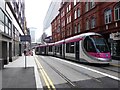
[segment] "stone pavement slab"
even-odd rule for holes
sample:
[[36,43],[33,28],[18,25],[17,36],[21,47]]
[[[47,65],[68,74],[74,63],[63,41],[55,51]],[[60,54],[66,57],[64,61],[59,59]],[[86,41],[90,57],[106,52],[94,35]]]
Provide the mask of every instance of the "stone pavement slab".
[[40,81],[39,73],[38,73],[36,64],[34,60],[34,57],[32,56],[27,56],[27,67],[25,70],[25,58],[26,57],[22,56],[20,57],[14,61],[9,63],[8,65],[5,65],[4,69],[2,71],[2,87],[3,89],[1,90],[7,90],[5,89],[10,90],[10,89],[13,90],[37,90],[35,89],[39,90],[42,90],[43,87],[42,86],[41,79]]
[[34,68],[33,67],[25,68],[27,69],[21,68],[17,67],[19,68],[5,68],[2,72],[2,88],[36,88],[35,77],[34,72]]

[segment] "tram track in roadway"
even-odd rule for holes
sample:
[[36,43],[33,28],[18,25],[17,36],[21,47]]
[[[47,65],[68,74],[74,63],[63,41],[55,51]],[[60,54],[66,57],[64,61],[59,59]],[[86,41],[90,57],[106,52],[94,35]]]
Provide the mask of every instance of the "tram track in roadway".
[[[71,67],[68,65],[61,63],[63,65],[74,70],[75,71],[88,77],[98,82],[102,82],[101,81],[94,77],[88,74],[83,72]],[[57,60],[56,59],[56,61],[57,61]],[[59,63],[60,63],[60,62],[59,61]]]
[[[57,74],[55,75],[59,74],[58,75],[57,77],[61,77],[64,81],[61,81],[65,83],[63,84],[64,83],[58,84],[59,83],[54,79],[56,78],[51,77],[51,73],[50,76],[54,82],[53,85],[54,83],[56,90],[59,86],[60,85],[67,85],[67,87],[72,89],[77,88],[81,88],[85,86],[82,84],[84,82],[90,82],[87,80],[92,80],[93,82],[93,84],[90,84],[94,86],[94,82],[98,84],[98,86],[104,83],[104,80],[101,78],[105,78],[109,77],[113,79],[111,80],[115,79],[113,80],[118,80],[119,82],[119,79],[111,75],[109,75],[103,71],[104,72],[99,73],[101,72],[97,69],[95,70],[91,70],[96,68],[94,68],[88,69],[92,66],[88,65],[87,73],[86,71],[84,72],[83,70],[79,70],[79,69],[78,67],[82,68],[82,69],[86,69],[87,65],[86,68],[83,64],[82,67],[80,64],[80,66],[76,64],[68,62],[65,60],[63,62],[59,62],[63,60],[56,60],[56,58],[48,56],[47,57],[41,56],[38,58],[42,60],[43,63],[44,61],[43,65],[48,65],[46,66],[52,70]],[[69,71],[70,69],[71,73],[73,70],[75,74],[76,73],[78,75],[82,75],[86,77],[86,78],[87,79],[82,82],[80,80],[80,78],[76,81],[72,79],[72,78],[68,76],[69,75],[64,72],[66,71],[61,71],[65,68],[66,69]],[[96,73],[95,76],[91,74],[90,75],[88,71],[91,71]],[[96,77],[97,74],[99,74],[103,75],[103,77],[99,76],[101,77],[98,76]],[[63,68],[63,69],[61,68],[60,70],[59,67],[64,67]],[[57,66],[55,65],[60,64],[60,66],[59,65]],[[73,66],[78,66],[77,67],[73,68],[75,67]],[[66,64],[64,63],[65,61],[66,63]],[[66,82],[66,83],[64,82],[65,80]],[[48,69],[47,71],[49,72]],[[70,65],[74,65],[72,66]],[[68,71],[67,73],[69,73]],[[55,83],[57,82],[57,84]],[[50,61],[51,60],[53,61]],[[68,63],[70,64],[67,64]],[[91,79],[88,79],[89,78]]]
[[120,71],[118,70],[120,70],[119,66],[117,71],[116,69],[114,70],[109,68],[109,66],[107,67],[99,67],[102,69],[110,71],[117,73],[120,73]]
[[[104,69],[99,66],[96,66],[96,65],[90,65],[90,64],[82,64],[83,66],[81,66],[81,65],[79,66],[79,64],[78,63],[74,62],[74,65],[78,66],[78,67],[81,67],[90,70],[90,71],[96,72],[96,73],[99,73],[108,77],[113,78],[117,80],[120,81],[120,78],[117,77],[114,77],[115,76],[110,75],[103,71],[104,70],[106,69],[108,71],[106,68]],[[60,61],[63,61],[72,64],[73,62],[72,61],[68,61],[68,60],[60,60]],[[114,70],[108,70],[112,72],[119,73],[117,71],[114,71]],[[92,76],[90,76],[88,75],[90,77],[92,78]],[[82,72],[84,75],[85,73]],[[99,71],[99,69],[101,70]],[[53,58],[53,57],[50,57]],[[95,68],[92,67],[95,67]],[[84,66],[84,65],[86,65]],[[59,58],[58,59],[59,59]],[[57,60],[56,60],[57,61]],[[96,68],[96,69],[95,69]],[[102,70],[102,71],[101,71]],[[86,74],[87,75],[87,74]],[[94,78],[94,77],[93,77]],[[99,81],[99,80],[98,81]]]
[[60,76],[65,80],[70,87],[71,88],[77,88],[75,84],[73,83],[71,83],[73,82],[69,79],[63,74],[58,70],[48,63],[44,60],[43,61],[50,67]]
[[[72,82],[69,78],[66,77],[65,75],[55,68],[56,68],[49,64],[48,62],[46,62],[45,60],[43,60],[47,65],[50,66],[57,74],[60,75],[64,80],[67,81],[67,83],[70,86],[70,88],[81,88],[77,86],[75,83]],[[98,82],[101,83],[101,81],[98,78],[96,78],[88,74],[81,71],[79,71],[65,64],[63,64],[61,63],[63,65],[85,76],[86,76]],[[56,61],[57,61],[57,60]],[[60,63],[60,62],[59,62]]]

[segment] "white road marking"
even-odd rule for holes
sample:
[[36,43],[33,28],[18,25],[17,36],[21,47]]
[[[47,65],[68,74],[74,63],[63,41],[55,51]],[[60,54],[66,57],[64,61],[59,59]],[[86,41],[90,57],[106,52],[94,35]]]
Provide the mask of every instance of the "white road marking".
[[106,73],[101,72],[90,68],[80,65],[67,61],[63,60],[59,58],[52,57],[52,58],[60,60],[60,61],[68,63],[76,66],[79,67],[86,69],[93,72],[98,73],[105,76],[109,77],[116,80],[120,81],[120,78],[110,75]]

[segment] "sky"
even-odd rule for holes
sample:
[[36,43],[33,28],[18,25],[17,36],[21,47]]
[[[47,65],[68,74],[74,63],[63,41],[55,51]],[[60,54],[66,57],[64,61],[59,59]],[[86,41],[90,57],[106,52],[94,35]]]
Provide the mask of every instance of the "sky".
[[41,34],[42,36],[43,30],[43,22],[45,17],[50,4],[52,0],[25,0],[25,14],[27,22],[27,26],[28,28],[32,27],[36,28],[35,31],[35,35],[36,37],[35,36],[36,39],[40,38]]

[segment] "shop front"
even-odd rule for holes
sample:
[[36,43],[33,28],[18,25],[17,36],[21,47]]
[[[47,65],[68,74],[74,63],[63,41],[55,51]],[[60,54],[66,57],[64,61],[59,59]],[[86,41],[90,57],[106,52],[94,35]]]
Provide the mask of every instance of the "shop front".
[[110,44],[111,54],[111,55],[113,59],[117,59],[120,60],[120,32],[115,32],[117,33],[111,33],[110,36],[109,40],[108,40]]

